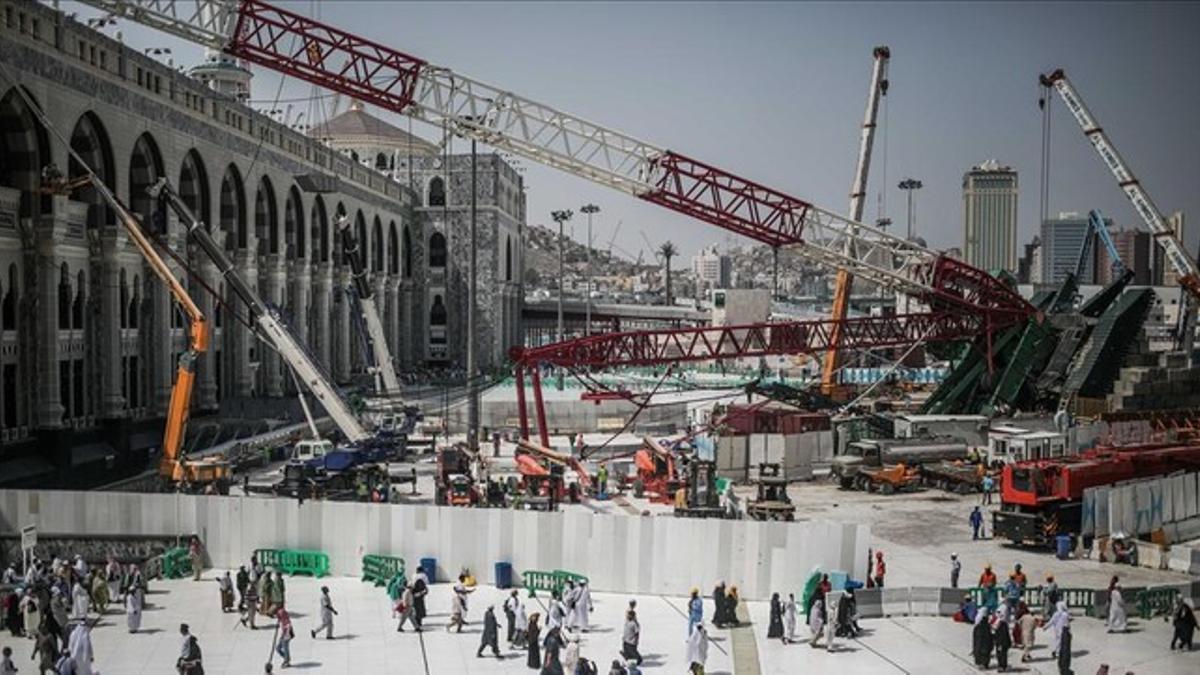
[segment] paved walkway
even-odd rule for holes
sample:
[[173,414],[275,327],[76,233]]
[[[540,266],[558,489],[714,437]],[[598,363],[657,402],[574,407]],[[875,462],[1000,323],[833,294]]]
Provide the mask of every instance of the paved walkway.
[[[506,593],[483,586],[469,598],[468,624],[461,634],[445,632],[451,587],[439,583],[432,587],[426,633],[396,633],[385,591],[352,578],[311,579],[299,577],[288,580],[288,599],[296,624],[297,638],[292,645],[293,665],[301,671],[334,675],[385,673],[456,675],[467,673],[529,675],[524,652],[502,646],[503,660],[476,657],[482,613],[488,604],[500,604]],[[802,642],[790,645],[765,638],[768,611],[765,603],[746,603],[748,625],[733,631],[712,628],[707,667],[709,675],[790,675],[803,672],[835,672],[839,675],[890,673],[976,673],[969,661],[970,628],[943,618],[906,618],[863,621],[866,632],[858,641],[840,640],[836,652],[808,648],[806,628],[797,626]],[[175,581],[153,582],[141,633],[128,635],[122,614],[110,611],[93,633],[97,667],[103,675],[160,675],[171,672],[179,649],[178,624],[187,621],[202,645],[206,672],[212,675],[259,675],[269,657],[274,631],[270,628],[251,631],[241,626],[234,615],[220,612],[214,572],[208,571],[203,582]],[[1093,674],[1101,663],[1111,664],[1113,673],[1131,672],[1149,675],[1192,675],[1200,671],[1200,651],[1188,654],[1167,652],[1171,629],[1164,621],[1132,622],[1133,631],[1123,635],[1106,635],[1101,621],[1079,618],[1075,620],[1075,672]],[[642,630],[641,650],[646,659],[645,673],[674,674],[684,672],[686,624],[683,598],[637,597]],[[620,623],[629,595],[594,594],[593,630],[582,636],[582,653],[605,672],[620,648]],[[318,588],[328,584],[336,607],[335,640],[311,639],[307,633],[316,623]],[[0,646],[14,647],[14,658],[22,673],[33,672],[30,641],[2,632]],[[1042,633],[1034,662],[1025,666],[1028,673],[1055,673]],[[539,600],[520,595],[532,611]],[[711,616],[712,604],[706,601],[705,616]]]

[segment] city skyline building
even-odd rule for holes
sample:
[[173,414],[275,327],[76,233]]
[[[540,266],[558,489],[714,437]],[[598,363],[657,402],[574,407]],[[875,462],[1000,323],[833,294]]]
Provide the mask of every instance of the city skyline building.
[[963,174],[964,234],[963,255],[967,263],[985,270],[1001,269],[1011,271],[1017,271],[1017,218],[1018,176],[1016,171],[994,159],[989,159]]

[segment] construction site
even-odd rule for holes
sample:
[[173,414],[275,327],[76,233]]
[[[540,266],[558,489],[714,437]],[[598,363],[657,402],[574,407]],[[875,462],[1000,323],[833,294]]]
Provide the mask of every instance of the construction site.
[[[301,617],[334,596],[357,643],[322,652],[301,636],[296,665],[334,674],[374,666],[384,672],[789,673],[811,666],[866,672],[973,672],[983,667],[964,611],[987,607],[1005,640],[1025,612],[1047,627],[1061,605],[1083,650],[1038,645],[1027,671],[1078,672],[1197,673],[1200,655],[1174,645],[1200,597],[1200,253],[1180,211],[1166,214],[1134,171],[1149,153],[1186,155],[1190,147],[1152,147],[1085,101],[1095,83],[1053,67],[1024,74],[1038,94],[1024,103],[1041,125],[1041,165],[1020,194],[1037,203],[1038,234],[1018,262],[1017,171],[989,159],[962,174],[962,212],[923,217],[963,222],[962,246],[933,245],[915,223],[916,178],[903,178],[907,230],[887,217],[889,104],[910,83],[890,79],[894,44],[862,52],[853,137],[844,138],[849,203],[818,204],[567,111],[508,89],[414,56],[385,30],[346,29],[341,6],[252,0],[0,0],[0,567],[5,649],[42,630],[27,615],[44,590],[43,570],[137,567],[156,585],[159,637],[101,628],[105,607],[62,642],[65,657],[107,673],[161,672],[178,651],[175,623],[189,623],[206,648],[179,656],[178,672],[252,673],[292,664],[280,602],[262,620],[275,635],[249,635],[226,615],[224,570],[288,572]],[[508,623],[508,663],[472,657],[452,636],[392,633],[419,572],[440,611],[481,624],[481,658],[502,609]],[[549,619],[558,646],[514,643],[511,596]],[[1096,205],[1051,217],[1056,172],[1089,175],[1104,175],[1081,190]],[[549,172],[577,180],[580,197],[556,194],[565,209],[535,214],[527,191]],[[671,271],[677,249],[664,222],[685,229],[691,269]],[[1094,154],[1087,168],[1051,163],[1051,145]],[[273,99],[250,94],[254,74],[279,83]],[[184,583],[190,575],[221,583],[221,613],[215,592]],[[204,50],[200,66],[176,66],[184,49]],[[1116,144],[1128,136],[1144,142],[1125,157]],[[732,620],[718,622],[733,584]]]

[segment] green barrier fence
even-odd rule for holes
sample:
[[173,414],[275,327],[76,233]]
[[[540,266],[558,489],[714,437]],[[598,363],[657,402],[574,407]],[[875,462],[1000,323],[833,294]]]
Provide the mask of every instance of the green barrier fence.
[[1172,613],[1180,590],[1176,587],[1150,587],[1136,593],[1136,604],[1139,615],[1142,619],[1149,619],[1155,616],[1166,615]]
[[521,573],[523,585],[529,590],[529,597],[535,597],[536,590],[562,594],[561,593],[566,584],[568,580],[575,583],[588,582],[588,578],[583,575],[563,570],[544,571],[534,570],[528,570]]
[[372,582],[376,586],[388,584],[398,575],[404,578],[406,570],[406,563],[402,558],[390,556],[368,554],[362,557],[362,580]]
[[330,572],[329,556],[325,553],[318,551],[283,549],[257,549],[254,553],[259,563],[268,568],[275,568],[290,575],[305,574],[316,577],[328,576]]
[[[1059,600],[1065,600],[1071,609],[1082,609],[1089,617],[1093,612],[1096,592],[1092,589],[1074,588],[1058,588]],[[1043,606],[1043,588],[1040,586],[1024,588],[1021,598],[1032,610]],[[980,587],[973,587],[968,590],[976,604],[982,606],[986,604],[988,590]],[[997,585],[991,592],[996,603],[1005,601],[1005,593],[1002,585]]]
[[182,578],[192,573],[190,557],[186,548],[180,547],[174,547],[163,553],[162,560],[162,574],[164,578],[171,579]]

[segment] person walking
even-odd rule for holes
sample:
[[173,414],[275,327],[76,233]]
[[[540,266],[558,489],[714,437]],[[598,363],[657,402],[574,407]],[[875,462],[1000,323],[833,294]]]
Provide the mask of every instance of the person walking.
[[465,625],[464,615],[466,610],[466,596],[455,587],[451,601],[451,617],[445,628],[447,632],[456,628],[458,633],[462,633],[462,626]]
[[1005,672],[1008,668],[1008,652],[1011,647],[1012,640],[1009,622],[1009,606],[1001,605],[992,621],[993,641],[999,672]]
[[783,637],[784,644],[789,644],[795,641],[795,634],[797,607],[793,593],[789,593],[788,600],[784,605],[783,616],[785,628],[785,633]]
[[981,504],[988,505],[992,504],[992,494],[994,487],[994,480],[990,474],[985,474],[981,482],[982,493],[981,498]]
[[543,642],[542,675],[563,675],[563,670],[560,658],[560,653],[564,646],[561,628],[556,626],[549,628]]
[[563,671],[566,675],[577,675],[577,669],[581,663],[579,638],[577,633],[571,632],[568,637],[566,645],[563,651],[562,663]]
[[514,641],[516,609],[520,603],[517,590],[513,589],[505,600],[502,607],[506,621],[506,642],[511,645]]
[[234,588],[232,579],[228,571],[225,571],[223,575],[218,577],[218,581],[221,603],[221,607],[222,613],[233,611],[234,601]]
[[687,637],[691,636],[696,626],[703,622],[703,603],[699,596],[698,588],[693,587],[690,592],[690,597],[688,603],[688,630]]
[[426,610],[425,599],[428,594],[428,584],[424,570],[419,568],[412,588],[413,594],[413,602],[415,625],[418,632],[422,629],[423,621],[427,613]]
[[639,653],[638,647],[640,640],[640,627],[635,610],[629,609],[626,613],[625,621],[622,632],[622,649],[621,653],[623,658],[634,661],[640,666],[643,661],[643,657]]
[[250,582],[247,586],[243,595],[243,615],[240,620],[241,625],[248,626],[252,631],[256,629],[255,623],[258,612],[258,605],[259,599],[257,586],[254,582]]
[[1017,618],[1017,627],[1019,631],[1022,652],[1021,661],[1023,663],[1030,661],[1032,657],[1031,652],[1033,648],[1035,639],[1035,630],[1038,624],[1038,618],[1032,611],[1028,611]]
[[1125,602],[1122,595],[1118,576],[1114,575],[1110,581],[1109,590],[1109,600],[1108,613],[1106,623],[1107,632],[1112,633],[1125,632],[1127,628],[1127,618]]
[[[74,584],[71,592],[72,598],[72,619],[81,622],[86,621],[87,617],[90,598],[81,581],[77,580]],[[34,634],[32,630],[27,632]],[[37,630],[35,625],[34,630]]]
[[281,606],[276,610],[277,628],[277,641],[275,650],[282,659],[281,667],[285,668],[290,667],[290,643],[295,636],[294,629],[290,616],[286,609]]
[[144,600],[142,589],[138,588],[130,588],[125,596],[125,609],[128,633],[134,634],[140,629]]
[[494,656],[498,659],[503,658],[498,647],[498,623],[495,617],[493,606],[489,606],[485,611],[483,619],[483,628],[481,636],[481,642],[477,654],[477,658],[481,658],[485,648],[490,648]]
[[884,588],[884,581],[886,573],[886,565],[884,559],[884,555],[883,551],[879,550],[875,553],[876,560],[874,578],[874,583],[877,588]]
[[177,662],[177,671],[182,675],[204,675],[204,671],[202,663],[202,654],[197,639],[194,635],[188,635],[185,639],[183,650],[183,654]]
[[835,641],[837,634],[837,620],[843,596],[843,591],[839,590],[831,590],[825,594],[824,600],[825,622],[824,628],[826,641],[826,650],[830,652],[835,650]]
[[326,630],[326,639],[330,640],[334,639],[333,632],[334,616],[338,614],[332,603],[328,587],[322,585],[321,592],[319,611],[322,624],[310,631],[310,635],[315,640],[316,634],[322,630]]
[[821,636],[822,638],[825,619],[825,606],[823,597],[819,597],[813,600],[808,613],[808,623],[812,636],[810,640],[810,646],[814,648],[818,647]]
[[37,660],[39,675],[56,674],[55,663],[59,652],[58,647],[58,638],[45,625],[38,635],[31,658]]
[[703,675],[704,671],[704,667],[707,659],[708,639],[706,630],[701,623],[691,635],[688,641],[686,659],[689,664],[690,672],[699,675]]
[[1170,647],[1171,651],[1175,651],[1177,642],[1182,650],[1191,651],[1193,647],[1193,636],[1197,625],[1197,621],[1193,610],[1185,598],[1179,597],[1176,601],[1176,605],[1172,613],[1172,620],[1174,632]]
[[958,558],[957,553],[951,553],[950,572],[950,576],[951,588],[957,589],[959,585],[959,581],[962,565]]
[[1053,614],[1060,598],[1060,594],[1054,575],[1047,575],[1046,582],[1042,588],[1042,598],[1043,604],[1042,611],[1045,617],[1049,617]]
[[783,620],[783,605],[778,592],[772,594],[769,606],[769,621],[767,635],[767,639],[781,639],[786,645],[786,639],[784,635]]
[[12,648],[5,646],[0,652],[0,675],[16,675],[18,671],[17,667],[13,664],[12,657]]
[[203,566],[203,547],[198,536],[193,535],[189,543],[189,549],[188,554],[194,581],[200,581]]
[[993,647],[993,636],[989,623],[989,608],[985,607],[980,607],[976,615],[975,622],[972,633],[972,653],[975,665],[981,669],[987,669],[990,664]]
[[529,620],[523,603],[518,602],[516,606],[514,622],[514,633],[512,646],[519,648],[525,648],[527,644],[527,633],[529,625]]
[[94,656],[88,621],[79,622],[72,632],[68,644],[67,651],[74,666],[73,675],[93,675],[93,664]]
[[983,538],[983,515],[979,506],[975,506],[969,516],[969,522],[973,532],[972,539],[977,540]]
[[235,579],[235,583],[238,594],[238,601],[237,610],[240,612],[244,611],[246,592],[250,582],[249,575],[244,565],[239,566]]
[[397,612],[399,615],[399,621],[397,627],[397,632],[404,632],[404,624],[410,622],[416,632],[420,632],[420,627],[416,620],[414,591],[412,585],[405,584],[397,606]]
[[540,615],[535,612],[528,617],[528,624],[526,633],[527,653],[527,667],[531,669],[538,669],[541,667],[540,648],[540,630],[539,625]]

